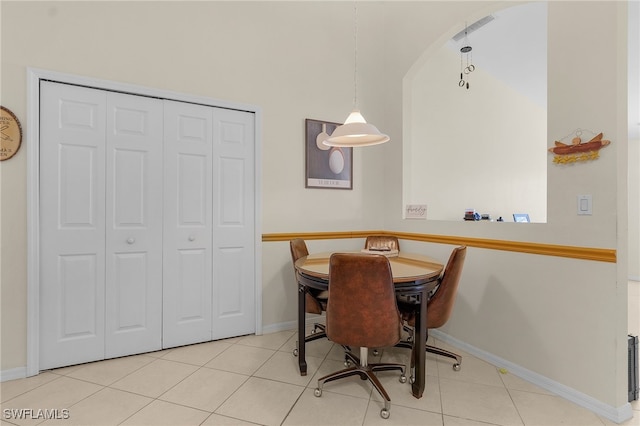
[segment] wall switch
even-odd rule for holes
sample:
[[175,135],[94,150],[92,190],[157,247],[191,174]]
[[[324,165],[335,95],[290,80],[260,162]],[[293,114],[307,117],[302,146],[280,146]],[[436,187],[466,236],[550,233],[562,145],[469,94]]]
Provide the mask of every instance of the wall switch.
[[592,195],[577,195],[577,215],[592,215]]

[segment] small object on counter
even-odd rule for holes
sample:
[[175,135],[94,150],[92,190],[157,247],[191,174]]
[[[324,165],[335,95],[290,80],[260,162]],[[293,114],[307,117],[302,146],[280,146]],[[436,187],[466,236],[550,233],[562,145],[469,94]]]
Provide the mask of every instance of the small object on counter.
[[[464,220],[469,221],[479,220],[480,218],[479,214],[473,209],[467,209],[465,212],[464,216]],[[476,217],[477,215],[477,219]]]

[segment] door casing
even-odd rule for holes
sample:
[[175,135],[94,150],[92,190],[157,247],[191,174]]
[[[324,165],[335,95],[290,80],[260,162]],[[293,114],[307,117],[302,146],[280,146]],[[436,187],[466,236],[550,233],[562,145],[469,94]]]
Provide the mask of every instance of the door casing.
[[39,331],[40,294],[39,290],[40,276],[40,208],[39,204],[40,190],[39,186],[40,154],[39,150],[40,142],[40,110],[39,87],[41,80],[70,84],[111,91],[166,99],[202,105],[250,112],[255,114],[254,157],[254,201],[255,263],[254,268],[255,298],[255,328],[257,336],[262,334],[262,292],[261,213],[262,209],[261,200],[262,156],[261,147],[262,111],[258,106],[228,102],[206,97],[182,94],[175,92],[116,82],[33,68],[27,68],[27,133],[26,138],[27,160],[27,363],[26,376],[32,376],[39,373]]

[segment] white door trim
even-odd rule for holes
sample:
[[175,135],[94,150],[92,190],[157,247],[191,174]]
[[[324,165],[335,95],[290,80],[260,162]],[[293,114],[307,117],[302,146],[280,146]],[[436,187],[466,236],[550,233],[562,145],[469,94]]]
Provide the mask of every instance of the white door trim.
[[262,210],[261,197],[262,155],[262,141],[261,137],[262,125],[262,111],[258,106],[235,103],[204,97],[116,82],[33,68],[27,68],[27,127],[26,138],[27,160],[27,372],[27,377],[39,374],[39,323],[40,301],[39,294],[40,272],[40,251],[39,160],[40,107],[39,92],[39,84],[41,80],[46,80],[89,87],[93,88],[179,101],[215,107],[252,112],[255,116],[255,179],[255,218],[254,222],[255,236],[255,291],[256,335],[262,334],[262,257],[261,253],[262,231],[261,224]]

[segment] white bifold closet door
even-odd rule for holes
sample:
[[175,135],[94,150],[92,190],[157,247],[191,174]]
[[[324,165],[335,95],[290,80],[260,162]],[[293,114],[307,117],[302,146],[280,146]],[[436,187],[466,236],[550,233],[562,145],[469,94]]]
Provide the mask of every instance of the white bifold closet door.
[[163,339],[165,347],[177,346],[211,339],[212,321],[212,199],[211,167],[212,159],[212,108],[166,100],[165,107],[165,134],[164,145],[165,167],[164,203],[165,213],[164,236],[164,312]]
[[109,358],[161,349],[162,309],[162,232],[163,220],[162,197],[162,147],[163,127],[162,116],[163,106],[161,100],[145,97],[108,92],[107,96],[106,209],[106,286],[105,290],[106,304],[105,321],[106,337],[105,357]]
[[165,170],[164,202],[165,210],[164,237],[164,296],[163,347],[170,347],[255,332],[254,239],[254,113],[169,101],[165,101],[165,138],[164,142]]
[[246,334],[255,333],[255,118],[253,113],[51,82],[40,82],[40,313],[40,370]]
[[162,101],[138,96],[126,95],[43,81],[41,85],[40,196],[41,247],[40,296],[40,368],[44,369],[153,350],[161,349],[162,237],[162,120]]
[[213,133],[214,160],[213,167],[214,206],[213,229],[213,313],[213,340],[255,332],[255,227],[255,193],[254,162],[255,154],[254,133],[255,120],[253,113],[218,108],[214,108]]

